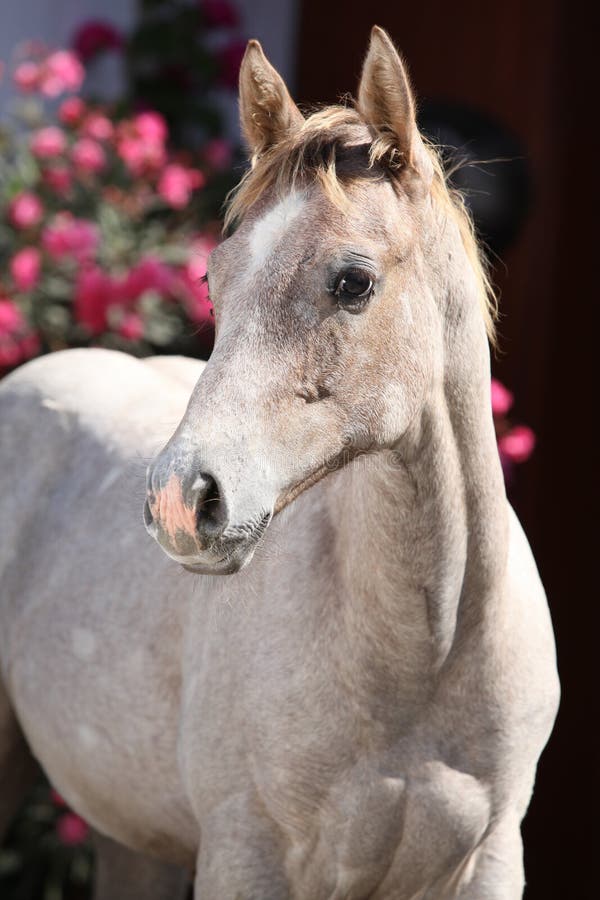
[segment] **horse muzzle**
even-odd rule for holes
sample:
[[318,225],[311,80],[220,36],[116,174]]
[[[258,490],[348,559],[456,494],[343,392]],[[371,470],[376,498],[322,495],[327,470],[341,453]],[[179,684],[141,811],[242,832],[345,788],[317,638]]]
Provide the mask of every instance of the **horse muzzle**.
[[184,566],[187,570],[201,574],[230,574],[238,571],[250,561],[272,517],[273,504],[260,504],[247,488],[243,503],[240,499],[240,491],[226,488],[223,480],[208,471],[182,465],[181,461],[168,455],[166,459],[160,455],[148,469],[146,501],[144,507],[144,521],[147,531],[159,544],[168,556]]

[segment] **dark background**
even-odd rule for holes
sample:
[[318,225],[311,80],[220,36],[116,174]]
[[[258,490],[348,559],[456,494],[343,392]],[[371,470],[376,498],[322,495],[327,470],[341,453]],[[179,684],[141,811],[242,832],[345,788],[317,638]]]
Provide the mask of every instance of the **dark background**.
[[597,554],[596,404],[592,377],[598,352],[595,319],[598,291],[592,272],[597,258],[597,170],[595,126],[597,104],[591,93],[595,52],[588,12],[584,5],[556,0],[505,0],[491,4],[466,0],[423,0],[419,3],[302,0],[296,97],[301,103],[332,102],[348,91],[355,91],[371,26],[376,23],[387,29],[407,61],[417,95],[422,101],[445,100],[473,105],[509,128],[523,145],[532,178],[532,206],[518,237],[494,269],[494,280],[501,293],[500,349],[493,364],[494,373],[516,394],[515,418],[532,426],[539,440],[534,457],[519,470],[512,498],[533,547],[549,599],[557,640],[563,698],[556,727],[541,761],[534,796],[524,826],[527,900],[572,899],[599,897],[594,861],[599,835],[593,784],[598,708],[594,688],[598,640],[596,608],[600,597],[593,565]]

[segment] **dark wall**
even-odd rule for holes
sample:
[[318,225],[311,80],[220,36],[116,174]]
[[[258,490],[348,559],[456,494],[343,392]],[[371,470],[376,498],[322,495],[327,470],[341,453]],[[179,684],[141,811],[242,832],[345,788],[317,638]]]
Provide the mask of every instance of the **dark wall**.
[[530,163],[533,182],[533,205],[519,236],[495,268],[495,280],[501,292],[501,352],[494,364],[495,373],[516,393],[515,418],[534,427],[539,443],[533,458],[519,470],[513,500],[531,541],[549,597],[557,638],[564,699],[556,728],[540,765],[534,798],[524,826],[528,900],[592,897],[593,863],[598,836],[592,797],[592,746],[597,745],[592,688],[595,670],[599,590],[591,569],[598,535],[594,514],[597,508],[595,426],[596,399],[592,392],[592,368],[597,352],[594,315],[598,290],[590,272],[596,258],[595,145],[592,141],[596,103],[589,96],[594,50],[585,6],[551,0],[506,0],[496,3],[438,0],[394,4],[377,0],[302,0],[297,99],[305,103],[336,100],[343,93],[355,90],[372,23],[385,26],[406,58],[418,96],[469,103],[492,115],[516,134]]

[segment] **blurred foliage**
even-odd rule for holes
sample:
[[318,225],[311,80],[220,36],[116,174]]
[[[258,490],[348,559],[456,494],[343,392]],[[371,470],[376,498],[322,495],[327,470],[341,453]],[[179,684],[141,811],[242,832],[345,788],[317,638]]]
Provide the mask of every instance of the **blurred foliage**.
[[[207,254],[219,239],[220,208],[227,192],[240,177],[241,156],[224,133],[218,95],[234,87],[243,48],[235,4],[226,0],[140,0],[138,21],[130,34],[122,34],[107,20],[84,21],[73,36],[73,51],[55,51],[32,40],[15,49],[11,74],[20,96],[13,113],[0,124],[0,375],[39,353],[71,346],[100,344],[138,354],[178,352],[207,357],[212,345],[211,306],[203,276]],[[86,823],[67,807],[46,781],[37,783],[0,847],[0,900],[82,900],[91,896],[93,857]],[[122,96],[108,105],[86,93],[84,74],[106,54],[119,53],[126,77]]]
[[31,792],[29,799],[14,822],[0,850],[0,899],[5,900],[86,900],[90,897],[93,871],[93,855],[85,823],[65,807],[63,802],[44,781],[40,781]]

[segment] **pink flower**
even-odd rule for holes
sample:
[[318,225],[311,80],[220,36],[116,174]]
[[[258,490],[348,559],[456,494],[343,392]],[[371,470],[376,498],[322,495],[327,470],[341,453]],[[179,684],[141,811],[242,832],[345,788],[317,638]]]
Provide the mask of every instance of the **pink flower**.
[[89,20],[79,27],[72,40],[72,45],[83,61],[87,62],[104,50],[121,48],[123,44],[123,37],[116,27],[104,20]]
[[40,87],[41,69],[37,63],[30,61],[25,61],[17,66],[13,74],[13,80],[18,89],[25,93],[30,93],[35,91]]
[[13,256],[10,262],[10,269],[13,280],[18,290],[23,291],[28,291],[35,287],[39,280],[41,265],[41,255],[39,249],[32,247],[24,247]]
[[88,835],[89,829],[87,823],[79,816],[72,812],[65,812],[58,820],[56,824],[56,829],[58,837],[63,844],[69,846],[75,846],[84,842]]
[[167,124],[163,116],[156,112],[152,111],[146,111],[135,116],[133,123],[136,132],[139,137],[145,140],[153,142],[164,143],[168,136],[168,131]]
[[85,71],[79,59],[71,50],[59,50],[48,56],[43,67],[40,86],[42,93],[49,97],[56,97],[66,91],[78,91],[85,77]]
[[15,196],[9,205],[8,214],[9,222],[16,228],[23,229],[36,226],[42,219],[44,211],[41,201],[36,195],[30,192],[22,192]]
[[535,436],[532,430],[525,425],[516,426],[498,440],[498,446],[501,456],[515,463],[521,463],[526,461],[531,455],[535,446]]
[[141,139],[127,136],[119,140],[117,148],[118,154],[134,177],[159,171],[164,165],[166,161],[166,151],[162,143],[152,142],[147,142]]
[[0,370],[15,367],[22,359],[22,354],[18,342],[13,339],[12,336],[4,337],[0,333]]
[[221,27],[236,27],[239,23],[239,16],[238,12],[232,3],[227,0],[201,0],[200,7],[205,21],[208,26]]
[[25,325],[25,321],[21,312],[14,302],[9,299],[4,299],[0,298],[0,336],[14,334],[24,329]]
[[78,124],[86,113],[86,105],[80,97],[69,97],[62,102],[59,108],[58,113],[60,121],[67,125],[74,125]]
[[63,153],[66,147],[66,140],[64,132],[59,128],[55,126],[48,126],[37,131],[33,137],[30,146],[31,152],[39,159],[43,159],[52,158]]
[[82,138],[74,144],[71,150],[71,159],[75,168],[83,173],[90,174],[96,173],[104,169],[106,165],[106,157],[102,146],[96,141],[89,138]]
[[233,150],[231,142],[223,138],[215,138],[208,142],[203,149],[203,154],[205,159],[209,166],[218,171],[224,170],[230,167],[233,155]]
[[139,340],[143,337],[145,329],[143,320],[137,313],[129,313],[124,316],[119,326],[118,332],[121,336],[129,340],[135,341]]
[[217,54],[220,72],[219,75],[219,81],[225,87],[233,89],[237,88],[239,71],[241,62],[246,49],[246,42],[237,39],[221,48]]
[[82,127],[82,133],[86,136],[95,140],[102,141],[111,140],[114,130],[112,123],[108,118],[100,113],[91,113],[85,120]]
[[70,170],[64,165],[57,165],[43,170],[42,177],[44,184],[54,191],[60,196],[65,196],[69,192],[72,185],[72,175]]
[[193,190],[204,185],[204,176],[199,171],[186,168],[178,164],[174,163],[166,166],[159,179],[157,189],[160,196],[172,207],[178,209],[184,208],[188,203]]
[[37,354],[39,350],[39,338],[29,327],[18,307],[14,304],[12,300],[0,298],[0,369],[9,369]]
[[107,319],[108,308],[114,300],[114,284],[108,275],[97,267],[82,268],[77,277],[74,295],[74,313],[76,321],[83,326],[95,336],[106,330],[108,324]]
[[99,238],[97,227],[93,223],[83,219],[77,219],[67,212],[56,214],[51,224],[42,231],[42,246],[53,260],[71,257],[81,262],[88,261],[93,258],[97,249]]
[[492,378],[491,383],[491,396],[492,410],[494,415],[499,416],[506,415],[512,406],[514,401],[514,396],[503,384],[496,379]]
[[128,273],[121,287],[121,295],[124,300],[129,302],[137,300],[146,290],[154,290],[163,295],[169,294],[173,285],[173,274],[169,267],[154,257],[149,256],[137,263]]

